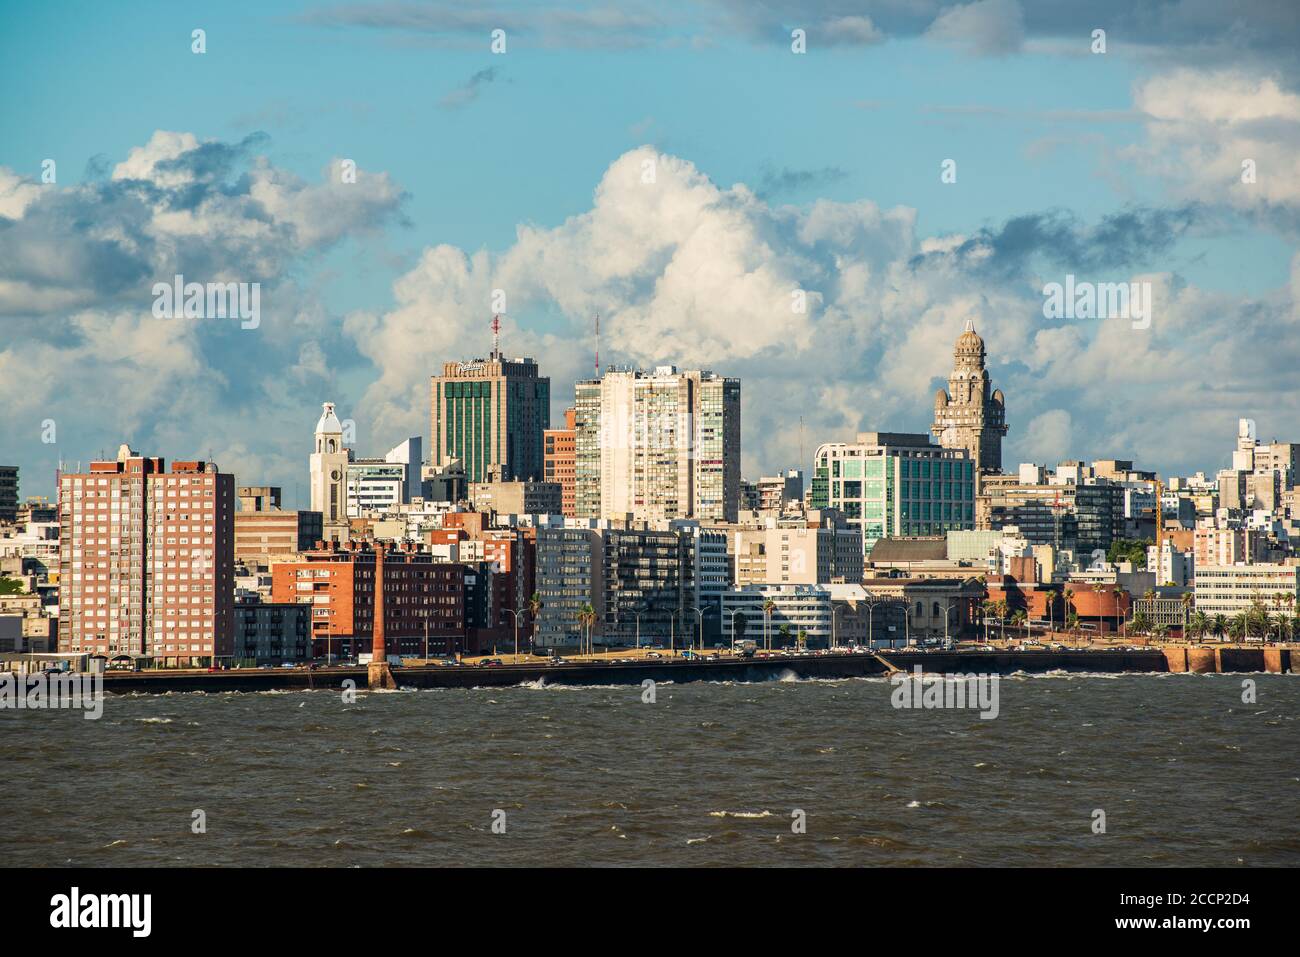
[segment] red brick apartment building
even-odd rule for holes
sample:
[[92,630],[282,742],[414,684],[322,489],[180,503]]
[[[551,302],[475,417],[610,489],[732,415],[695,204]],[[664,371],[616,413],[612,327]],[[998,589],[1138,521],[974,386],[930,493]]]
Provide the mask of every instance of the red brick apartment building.
[[58,509],[60,525],[60,652],[88,652],[121,662],[144,659],[162,666],[202,666],[230,658],[233,652],[233,549],[234,475],[220,473],[214,463],[177,460],[167,472],[163,458],[143,456],[122,445],[116,460],[91,462],[87,473],[59,475]]
[[[349,658],[372,650],[376,556],[372,542],[321,543],[298,559],[272,564],[272,600],[276,603],[311,604],[311,630],[314,658]],[[384,557],[384,619],[387,654],[423,656],[426,642],[429,655],[448,655],[464,650],[465,622],[464,565],[434,562],[433,556],[409,543],[388,548]]]

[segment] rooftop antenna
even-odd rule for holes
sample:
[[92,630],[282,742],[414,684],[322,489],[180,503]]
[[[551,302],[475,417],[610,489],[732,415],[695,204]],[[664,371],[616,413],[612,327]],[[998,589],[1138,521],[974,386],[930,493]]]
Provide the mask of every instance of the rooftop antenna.
[[500,355],[499,341],[500,323],[499,314],[493,316],[491,326],[493,337],[493,353],[495,357]]
[[600,377],[599,345],[600,327],[600,318],[598,312],[595,317],[595,376],[598,380]]

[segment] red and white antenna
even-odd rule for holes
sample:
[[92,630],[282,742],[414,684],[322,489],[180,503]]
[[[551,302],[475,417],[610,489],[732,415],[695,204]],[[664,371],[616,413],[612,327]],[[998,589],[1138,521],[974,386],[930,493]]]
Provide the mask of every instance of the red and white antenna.
[[500,355],[499,342],[500,323],[499,314],[494,316],[490,326],[493,334],[493,355]]
[[599,345],[600,325],[600,321],[599,314],[596,314],[595,319],[595,375],[598,380],[600,377]]

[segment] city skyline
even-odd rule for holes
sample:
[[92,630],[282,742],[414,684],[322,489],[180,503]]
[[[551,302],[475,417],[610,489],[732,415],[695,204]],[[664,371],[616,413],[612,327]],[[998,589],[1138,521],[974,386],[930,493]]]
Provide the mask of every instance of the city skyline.
[[[52,495],[56,461],[86,461],[124,441],[166,454],[210,457],[243,478],[303,489],[300,435],[322,401],[334,401],[362,428],[355,445],[373,455],[427,429],[427,379],[445,363],[488,353],[490,316],[503,314],[502,351],[536,358],[553,382],[550,417],[556,423],[595,359],[593,316],[600,314],[603,363],[712,369],[747,383],[743,475],[810,466],[810,449],[872,429],[924,432],[955,334],[972,318],[989,346],[991,376],[1010,398],[1007,462],[1122,457],[1142,447],[1144,466],[1168,474],[1222,466],[1219,440],[1241,416],[1256,419],[1263,435],[1284,435],[1299,402],[1288,388],[1297,297],[1295,132],[1300,115],[1292,19],[1265,5],[1241,15],[1115,4],[1080,12],[986,0],[945,10],[922,3],[849,12],[836,5],[666,5],[604,20],[585,7],[566,17],[506,3],[458,20],[441,4],[363,8],[304,3],[234,4],[199,17],[158,6],[116,45],[123,24],[90,3],[59,23],[58,36],[100,48],[112,75],[88,87],[83,69],[42,71],[47,48],[0,29],[0,50],[14,74],[43,76],[34,95],[0,117],[0,312],[14,334],[0,352],[1,458],[23,466],[23,494]],[[152,286],[184,281],[261,283],[259,323],[156,318]],[[1043,287],[1148,281],[1155,313],[1146,329],[1121,320],[1045,318]],[[84,122],[67,128],[51,122],[75,97]],[[166,89],[142,81],[142,69],[168,71]],[[507,35],[504,53],[490,47],[496,20]],[[804,417],[804,462],[790,410]]]

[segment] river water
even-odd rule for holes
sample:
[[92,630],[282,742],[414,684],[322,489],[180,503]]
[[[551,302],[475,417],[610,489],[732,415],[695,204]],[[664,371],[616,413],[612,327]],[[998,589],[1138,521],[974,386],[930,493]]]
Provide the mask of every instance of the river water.
[[[1255,675],[1257,702],[1242,703],[1242,675],[1011,676],[1000,680],[998,717],[981,720],[978,711],[895,709],[885,679],[661,684],[648,704],[640,687],[539,687],[363,693],[350,703],[330,691],[109,697],[100,721],[67,711],[0,711],[1,861],[9,866],[806,865],[1296,865],[1300,855],[1300,677]],[[207,830],[193,832],[200,811]]]

